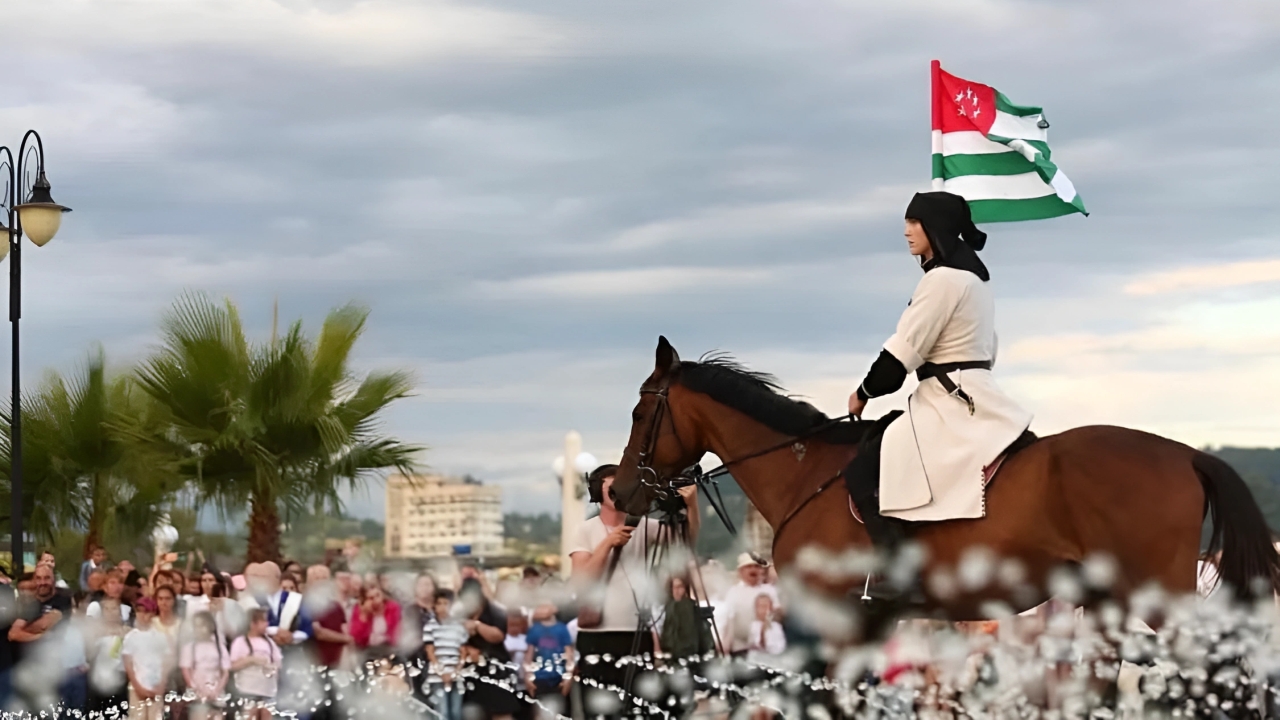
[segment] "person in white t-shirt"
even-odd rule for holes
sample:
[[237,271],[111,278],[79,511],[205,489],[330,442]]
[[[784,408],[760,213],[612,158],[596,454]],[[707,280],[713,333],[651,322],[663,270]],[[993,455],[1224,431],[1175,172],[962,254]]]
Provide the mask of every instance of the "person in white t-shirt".
[[739,581],[725,593],[722,611],[718,619],[719,635],[727,653],[737,657],[745,656],[751,648],[751,626],[756,617],[756,601],[760,594],[768,595],[777,614],[781,605],[776,587],[766,582],[769,563],[753,553],[745,552],[739,555],[737,566]]
[[762,592],[755,599],[755,618],[750,626],[748,660],[757,664],[767,664],[770,658],[778,656],[785,652],[787,645],[783,628],[775,617],[773,602],[770,593]]
[[[654,637],[650,624],[650,610],[661,603],[665,579],[650,573],[647,550],[659,539],[661,527],[656,519],[645,517],[631,526],[625,513],[615,507],[611,492],[617,465],[603,465],[588,475],[588,490],[591,501],[600,504],[599,514],[583,523],[569,554],[572,564],[572,579],[584,604],[600,609],[599,624],[585,628],[581,612],[576,640],[578,657],[601,656],[622,657],[654,653]],[[597,662],[578,665],[578,678],[609,688],[617,688],[629,692],[626,666],[617,663]],[[695,485],[680,489],[688,517],[690,542],[696,542],[700,519]],[[617,695],[588,684],[582,684],[585,707],[599,707],[587,695],[599,693],[612,695],[612,703],[616,704]]]
[[154,599],[143,597],[135,603],[136,627],[125,636],[121,651],[129,687],[129,703],[128,716],[130,720],[161,720],[163,715],[166,680],[173,665],[168,635],[153,626],[159,608]]

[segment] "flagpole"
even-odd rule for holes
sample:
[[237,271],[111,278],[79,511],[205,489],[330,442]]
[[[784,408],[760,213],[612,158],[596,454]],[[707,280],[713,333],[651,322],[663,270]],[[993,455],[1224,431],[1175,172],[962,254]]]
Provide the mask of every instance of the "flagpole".
[[941,73],[940,60],[931,60],[931,109],[932,123],[931,138],[932,154],[931,158],[933,166],[931,189],[935,191],[944,191],[944,180],[941,166],[943,149],[942,136],[942,108],[940,102],[942,86],[940,74]]

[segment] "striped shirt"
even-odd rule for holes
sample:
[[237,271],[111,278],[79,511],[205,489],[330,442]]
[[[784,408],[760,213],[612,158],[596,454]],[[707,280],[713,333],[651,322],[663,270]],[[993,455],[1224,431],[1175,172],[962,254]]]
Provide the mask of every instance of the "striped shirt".
[[462,646],[467,642],[469,636],[462,623],[451,619],[447,619],[443,622],[429,622],[423,629],[423,643],[434,647],[435,656],[438,668],[431,670],[431,682],[439,682],[438,672],[456,672],[459,664]]

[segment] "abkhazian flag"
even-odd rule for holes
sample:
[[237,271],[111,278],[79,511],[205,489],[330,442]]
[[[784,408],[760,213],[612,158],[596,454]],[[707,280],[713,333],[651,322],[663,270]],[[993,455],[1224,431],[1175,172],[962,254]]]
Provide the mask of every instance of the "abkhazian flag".
[[1040,107],[1016,106],[992,87],[962,79],[942,70],[938,60],[932,61],[932,144],[933,188],[961,195],[969,202],[974,223],[1044,219],[1077,212],[1088,215],[1083,203],[1069,179],[1052,161],[1047,139],[1048,124]]

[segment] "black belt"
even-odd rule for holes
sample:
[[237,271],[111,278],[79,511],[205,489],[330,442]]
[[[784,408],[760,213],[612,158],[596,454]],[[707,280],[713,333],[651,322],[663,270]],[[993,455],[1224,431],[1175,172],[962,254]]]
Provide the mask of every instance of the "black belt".
[[916,370],[917,379],[922,382],[930,378],[936,378],[949,395],[953,395],[966,403],[970,415],[974,414],[975,406],[971,397],[951,380],[949,373],[960,370],[982,369],[989,370],[993,367],[993,361],[961,361],[948,363],[925,363]]

